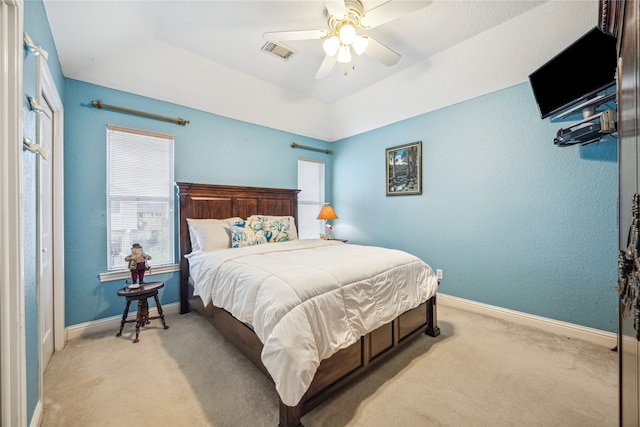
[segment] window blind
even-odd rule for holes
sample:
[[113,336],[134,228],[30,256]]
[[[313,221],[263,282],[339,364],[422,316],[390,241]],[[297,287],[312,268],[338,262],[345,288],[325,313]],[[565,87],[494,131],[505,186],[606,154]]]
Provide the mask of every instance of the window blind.
[[305,159],[298,159],[298,188],[301,190],[298,196],[298,234],[300,239],[313,238],[319,238],[320,233],[324,233],[322,221],[316,219],[318,214],[324,203],[325,193],[325,166],[324,162],[320,161]]
[[154,266],[174,264],[173,172],[174,137],[169,135],[110,125],[107,128],[107,203],[108,255],[108,270],[126,269],[124,258],[129,254],[133,243],[141,244],[146,254],[152,257],[150,264]]

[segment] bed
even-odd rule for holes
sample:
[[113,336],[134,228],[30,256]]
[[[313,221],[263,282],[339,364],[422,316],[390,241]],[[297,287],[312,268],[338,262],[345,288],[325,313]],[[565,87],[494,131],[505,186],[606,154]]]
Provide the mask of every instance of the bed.
[[[178,182],[180,245],[180,294],[181,314],[194,310],[202,315],[273,382],[279,395],[279,427],[301,427],[301,417],[413,339],[423,334],[438,336],[436,301],[437,282],[429,266],[421,267],[404,252],[315,239],[303,241],[295,239],[298,190],[202,184]],[[337,326],[342,335],[327,340],[329,344],[322,344],[320,329],[325,325],[340,322],[303,322],[304,315],[293,322],[305,326],[302,332],[290,339],[281,319],[273,320],[273,312],[281,312],[287,318],[309,312],[311,306],[322,315],[335,311],[336,318],[344,316],[342,302],[338,304],[326,295],[354,301],[362,299],[363,290],[356,285],[366,281],[376,283],[375,290],[393,281],[394,288],[404,289],[401,283],[415,281],[427,283],[414,292],[410,287],[392,304],[383,306],[375,303],[377,319],[348,310],[351,322],[348,327]],[[204,246],[193,224],[198,221],[206,225],[221,220],[241,226],[255,218],[265,222],[269,218],[292,218],[282,235],[276,231],[269,241],[282,240],[276,244],[250,245],[234,239],[237,233],[236,226],[231,244],[245,248],[210,251]],[[340,259],[357,259],[361,253],[363,258],[385,255],[378,263],[408,263],[407,271],[398,269],[403,276],[382,276],[365,268],[352,272]],[[304,287],[304,293],[314,293],[302,308],[291,306],[272,310],[270,305],[252,300],[257,293],[270,302],[299,298],[300,287]],[[258,279],[264,281],[252,291],[246,276],[262,275],[271,265],[278,270]],[[279,285],[301,275],[305,271],[304,283],[290,287]],[[253,310],[242,311],[234,302],[248,300]],[[219,284],[225,283],[228,275],[231,288],[209,292]],[[311,347],[318,361],[300,356]],[[309,254],[326,261],[310,265]],[[317,280],[323,291],[317,291],[310,284]],[[338,288],[334,287],[333,280],[350,285]],[[359,280],[355,273],[372,275],[364,280]],[[318,301],[324,299],[332,305],[320,306]],[[271,296],[263,296],[271,288],[277,291]],[[278,353],[278,345],[286,347],[286,352]],[[230,266],[236,276],[224,269]],[[308,333],[317,338],[307,339]]]

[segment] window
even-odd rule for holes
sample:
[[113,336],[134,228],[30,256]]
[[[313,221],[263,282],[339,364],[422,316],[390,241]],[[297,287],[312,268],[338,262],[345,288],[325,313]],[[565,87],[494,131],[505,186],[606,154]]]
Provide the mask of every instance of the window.
[[325,164],[321,161],[306,159],[298,159],[298,188],[301,190],[298,197],[298,234],[300,239],[319,238],[320,233],[324,233],[322,221],[316,219],[324,203],[325,193]]
[[141,244],[146,254],[151,255],[151,266],[174,264],[173,172],[174,136],[111,125],[107,125],[107,217],[108,271],[127,269],[124,258],[129,254],[133,243]]

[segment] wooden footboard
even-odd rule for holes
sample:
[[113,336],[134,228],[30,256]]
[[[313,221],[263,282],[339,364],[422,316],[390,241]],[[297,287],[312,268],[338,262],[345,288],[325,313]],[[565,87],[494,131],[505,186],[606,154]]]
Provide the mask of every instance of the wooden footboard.
[[[366,335],[361,337],[359,341],[322,361],[309,388],[297,406],[288,406],[279,401],[279,427],[301,427],[301,417],[330,397],[339,389],[352,382],[414,338],[424,333],[434,337],[440,334],[437,322],[436,296],[416,308],[408,311],[391,322],[382,326]],[[211,305],[204,307],[199,297],[192,297],[189,301],[189,306],[202,315],[228,340],[235,346],[271,380],[271,377],[261,360],[262,344],[253,330],[223,309]]]

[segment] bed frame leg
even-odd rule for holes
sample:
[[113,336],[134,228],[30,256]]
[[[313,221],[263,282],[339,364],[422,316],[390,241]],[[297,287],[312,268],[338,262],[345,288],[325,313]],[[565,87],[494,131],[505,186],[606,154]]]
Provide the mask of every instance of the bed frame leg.
[[426,331],[425,329],[425,334],[434,337],[440,335],[440,329],[437,322],[437,310],[436,297],[435,295],[427,301],[427,317],[428,325]]
[[301,407],[300,405],[293,407],[285,405],[280,399],[279,404],[279,412],[280,418],[278,427],[303,427],[300,421],[301,417]]

